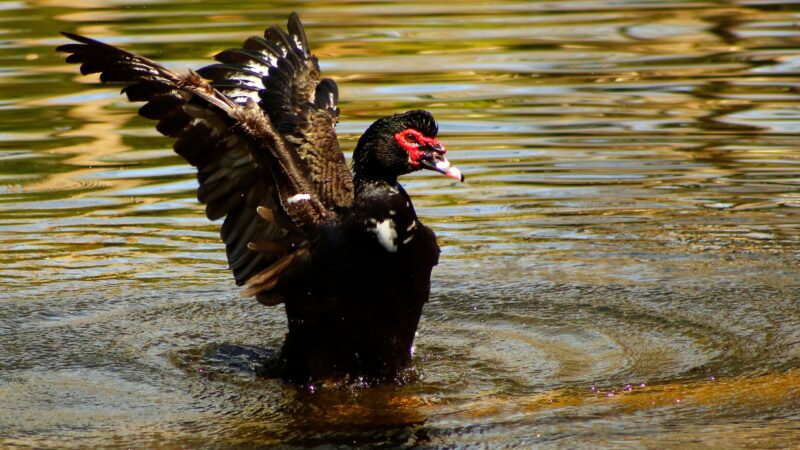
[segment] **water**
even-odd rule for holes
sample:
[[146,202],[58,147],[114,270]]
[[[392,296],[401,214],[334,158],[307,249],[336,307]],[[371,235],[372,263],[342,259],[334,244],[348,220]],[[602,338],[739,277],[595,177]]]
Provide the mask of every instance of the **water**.
[[[283,444],[293,445],[450,446],[479,443],[501,447],[788,447],[800,442],[800,83],[800,4],[780,1],[454,2],[195,3],[191,2],[0,2],[0,446],[220,447]],[[413,108],[429,108],[440,121],[441,137],[469,181],[462,185],[434,175],[413,175],[404,179],[422,219],[437,231],[444,251],[420,327],[414,358],[423,378],[407,385],[349,389],[301,388],[254,376],[251,366],[265,349],[279,346],[286,329],[282,311],[238,298],[218,238],[218,224],[208,223],[194,197],[194,172],[113,87],[100,87],[52,52],[63,29],[124,45],[179,70],[206,65],[211,55],[274,23],[283,23],[291,10],[300,12],[325,73],[340,82],[343,117],[338,130],[346,151],[375,117]]]

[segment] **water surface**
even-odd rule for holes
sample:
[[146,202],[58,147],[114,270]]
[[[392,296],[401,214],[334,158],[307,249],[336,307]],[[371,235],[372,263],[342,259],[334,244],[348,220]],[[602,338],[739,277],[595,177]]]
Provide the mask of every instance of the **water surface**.
[[[452,446],[477,443],[501,447],[787,447],[800,439],[800,4],[780,1],[456,2],[147,2],[0,1],[0,419],[0,444],[27,447],[222,447],[268,445]],[[175,70],[202,67],[217,52],[284,20],[293,9],[300,13],[325,73],[338,81],[341,91],[339,135],[347,152],[374,118],[407,109],[426,108],[440,120],[441,138],[468,179],[467,184],[420,173],[404,179],[420,215],[438,234],[444,250],[416,341],[415,360],[422,379],[405,385],[347,389],[301,388],[253,375],[254,353],[279,346],[286,328],[282,311],[239,298],[218,239],[219,223],[209,223],[194,198],[194,173],[115,87],[101,86],[53,53],[61,29],[90,35],[157,59]]]

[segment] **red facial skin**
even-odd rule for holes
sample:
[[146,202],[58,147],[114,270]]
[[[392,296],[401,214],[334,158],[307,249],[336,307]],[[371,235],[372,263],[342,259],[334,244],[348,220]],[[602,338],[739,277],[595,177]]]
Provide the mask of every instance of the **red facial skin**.
[[419,147],[426,147],[441,148],[441,154],[447,153],[445,147],[435,138],[430,138],[424,135],[420,132],[412,128],[408,128],[393,135],[397,143],[409,153],[409,164],[414,167],[419,167],[419,160],[423,154]]

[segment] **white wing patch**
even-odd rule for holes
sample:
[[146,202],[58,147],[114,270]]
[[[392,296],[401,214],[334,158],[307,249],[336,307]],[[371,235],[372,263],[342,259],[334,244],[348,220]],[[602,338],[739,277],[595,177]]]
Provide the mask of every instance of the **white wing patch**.
[[305,51],[305,49],[303,47],[302,43],[298,37],[294,35],[291,35],[292,39],[296,47],[301,50]]
[[264,76],[269,76],[269,67],[276,67],[278,63],[278,58],[270,53],[263,51],[258,52],[265,61],[266,61],[267,65],[262,64],[258,63],[247,64],[245,67]]
[[302,201],[306,201],[311,199],[311,198],[310,194],[304,193],[300,193],[302,194],[297,194],[292,196],[287,199],[287,202],[290,204]]
[[395,222],[391,219],[387,219],[377,223],[373,231],[375,234],[379,243],[389,252],[396,252],[398,248],[396,243],[397,235],[395,227]]
[[238,102],[247,102],[239,98],[250,98],[257,102],[260,98],[257,92],[251,90],[243,89],[229,89],[225,92],[228,97],[233,99]]

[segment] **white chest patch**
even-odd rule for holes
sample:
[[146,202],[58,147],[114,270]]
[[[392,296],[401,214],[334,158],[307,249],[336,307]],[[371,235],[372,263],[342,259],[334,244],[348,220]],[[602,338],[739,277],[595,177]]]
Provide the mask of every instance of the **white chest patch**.
[[387,219],[380,222],[377,222],[374,229],[375,234],[379,243],[389,252],[396,252],[398,248],[396,243],[397,235],[395,223],[392,219]]

